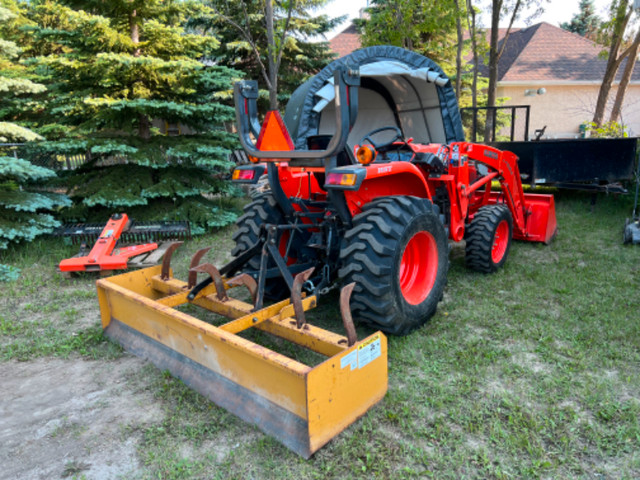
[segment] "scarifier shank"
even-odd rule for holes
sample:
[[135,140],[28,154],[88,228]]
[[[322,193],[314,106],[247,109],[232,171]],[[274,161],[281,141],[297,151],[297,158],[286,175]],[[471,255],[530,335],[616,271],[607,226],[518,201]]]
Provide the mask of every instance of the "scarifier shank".
[[[307,458],[365,413],[385,395],[387,388],[387,339],[380,331],[350,346],[350,339],[305,323],[302,329],[297,327],[292,302],[287,300],[254,312],[252,305],[236,299],[219,300],[214,282],[201,290],[192,304],[231,318],[229,322],[215,326],[173,308],[187,302],[187,283],[169,276],[163,280],[161,265],[99,280],[97,286],[103,327],[107,336],[133,353],[149,360],[161,369],[166,369],[215,403],[269,434],[300,455]],[[268,332],[329,357],[317,366],[306,365],[237,335],[251,327]],[[301,299],[302,309],[307,310],[316,306],[316,296],[309,296]],[[225,290],[233,288],[235,283],[223,278]]]

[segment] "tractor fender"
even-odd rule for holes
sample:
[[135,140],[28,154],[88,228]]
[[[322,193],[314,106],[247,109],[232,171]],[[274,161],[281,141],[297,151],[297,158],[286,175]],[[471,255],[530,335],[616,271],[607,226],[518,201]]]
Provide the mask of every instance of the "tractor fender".
[[372,164],[366,167],[355,167],[365,170],[366,174],[356,190],[345,189],[344,193],[348,208],[353,216],[360,213],[364,205],[380,197],[400,195],[431,199],[432,195],[424,174],[417,166],[409,162],[398,162],[379,164]]

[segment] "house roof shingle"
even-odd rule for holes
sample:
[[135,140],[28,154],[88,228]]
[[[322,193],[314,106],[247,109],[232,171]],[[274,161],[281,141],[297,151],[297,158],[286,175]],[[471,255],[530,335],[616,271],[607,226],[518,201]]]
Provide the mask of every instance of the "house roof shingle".
[[360,48],[361,46],[360,36],[356,29],[355,25],[352,22],[348,27],[329,41],[330,47],[332,51],[338,54],[338,57],[342,57]]
[[[507,40],[507,45],[499,63],[499,82],[526,82],[584,83],[601,82],[604,76],[607,60],[599,55],[603,50],[602,46],[586,38],[547,23],[543,22],[526,28],[513,28]],[[354,25],[352,24],[329,41],[331,49],[341,57],[361,47],[360,37]],[[640,82],[640,65],[637,65],[631,80]],[[505,29],[501,28],[499,32],[500,47],[504,41]],[[618,69],[617,80],[621,78],[626,59]],[[487,65],[481,65],[481,75],[488,76]]]
[[[537,82],[541,81],[554,82],[601,82],[604,75],[607,61],[598,55],[604,48],[589,39],[543,22],[527,28],[512,31],[508,38],[506,47],[498,68],[500,82]],[[632,80],[640,80],[640,68],[636,68]],[[624,62],[618,72],[618,78],[623,74]]]

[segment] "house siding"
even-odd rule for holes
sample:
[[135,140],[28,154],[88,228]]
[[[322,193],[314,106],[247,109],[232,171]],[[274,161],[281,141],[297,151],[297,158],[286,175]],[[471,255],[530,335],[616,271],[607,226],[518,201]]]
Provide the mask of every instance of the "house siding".
[[[534,85],[520,84],[516,85],[498,86],[498,96],[509,98],[503,105],[527,105],[531,106],[529,136],[533,139],[535,130],[547,125],[544,138],[573,138],[579,136],[579,129],[581,124],[592,120],[599,89],[599,85],[545,85],[546,93],[542,95],[528,96],[523,95],[527,89],[539,89],[542,85],[538,83]],[[627,126],[630,136],[640,136],[640,84],[633,84],[628,86],[622,111],[622,122]],[[610,104],[604,119],[608,119],[617,87],[614,86],[610,95]]]

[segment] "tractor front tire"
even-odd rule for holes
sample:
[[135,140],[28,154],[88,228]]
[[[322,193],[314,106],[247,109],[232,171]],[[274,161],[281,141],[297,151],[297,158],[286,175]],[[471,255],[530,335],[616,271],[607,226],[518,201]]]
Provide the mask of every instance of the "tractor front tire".
[[467,268],[484,273],[493,273],[503,266],[507,258],[511,245],[513,225],[512,215],[507,206],[503,204],[487,205],[480,208],[467,228],[465,235],[466,244],[465,251],[465,260]]
[[449,250],[447,236],[443,225],[439,218],[439,209],[429,201],[421,198],[406,196],[392,196],[375,200],[364,206],[362,213],[354,217],[352,228],[345,233],[340,252],[341,268],[338,273],[343,285],[356,282],[350,304],[353,317],[360,322],[394,335],[405,335],[424,324],[435,312],[445,288],[449,262],[448,257]]

